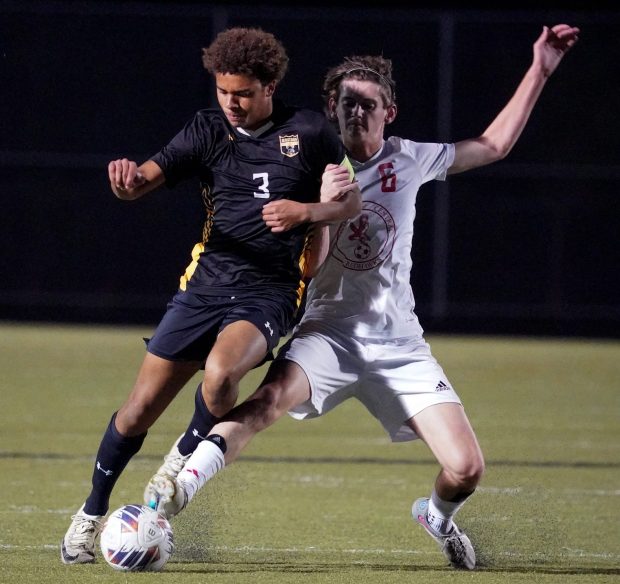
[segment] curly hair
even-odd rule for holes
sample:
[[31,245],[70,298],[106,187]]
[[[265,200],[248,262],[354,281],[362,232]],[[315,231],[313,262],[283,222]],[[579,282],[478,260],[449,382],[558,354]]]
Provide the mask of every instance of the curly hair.
[[226,30],[219,33],[209,47],[203,49],[202,61],[204,66],[211,74],[224,73],[249,76],[259,80],[263,86],[273,81],[280,82],[287,70],[289,60],[284,47],[273,35],[259,28],[244,28],[238,27]]
[[347,56],[342,63],[328,70],[323,83],[322,94],[326,106],[331,97],[338,101],[342,80],[349,79],[369,80],[379,84],[382,89],[382,95],[385,107],[396,103],[395,83],[392,77],[392,61],[381,56],[367,56]]

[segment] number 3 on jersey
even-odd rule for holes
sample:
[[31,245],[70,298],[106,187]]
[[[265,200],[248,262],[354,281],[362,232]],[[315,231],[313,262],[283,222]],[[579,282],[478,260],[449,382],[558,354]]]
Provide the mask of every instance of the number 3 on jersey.
[[393,166],[392,162],[389,162],[378,165],[378,169],[381,179],[381,192],[396,192],[396,175],[393,171]]
[[257,187],[260,192],[253,192],[255,198],[270,198],[270,193],[268,189],[269,183],[268,173],[253,173],[253,180],[261,180],[261,184]]

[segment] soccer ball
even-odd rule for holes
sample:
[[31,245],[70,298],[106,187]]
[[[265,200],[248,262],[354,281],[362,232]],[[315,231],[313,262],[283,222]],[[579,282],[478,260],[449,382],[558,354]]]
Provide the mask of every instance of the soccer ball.
[[103,556],[107,563],[114,569],[125,571],[158,571],[162,569],[174,551],[173,535],[171,527],[166,518],[161,514],[147,506],[139,504],[130,504],[119,508],[108,517],[100,536],[100,545]]

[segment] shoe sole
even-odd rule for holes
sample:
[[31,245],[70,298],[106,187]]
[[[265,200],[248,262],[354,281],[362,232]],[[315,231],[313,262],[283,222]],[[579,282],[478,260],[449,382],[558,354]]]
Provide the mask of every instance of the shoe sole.
[[67,565],[80,564],[95,563],[95,558],[94,554],[91,556],[87,555],[85,559],[80,558],[81,554],[72,555],[68,553],[66,547],[64,539],[61,542],[61,551],[60,556],[62,563]]

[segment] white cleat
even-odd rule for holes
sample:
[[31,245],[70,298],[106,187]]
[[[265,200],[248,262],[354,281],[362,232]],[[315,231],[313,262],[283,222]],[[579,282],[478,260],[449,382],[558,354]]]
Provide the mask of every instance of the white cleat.
[[152,477],[147,486],[145,493],[145,500],[147,490],[149,494],[149,502],[147,503],[150,507],[163,514],[167,519],[171,519],[185,508],[188,502],[188,497],[182,482],[176,480],[176,478],[164,475],[157,474]]
[[412,507],[412,513],[413,519],[423,527],[426,531],[437,543],[440,547],[444,555],[453,567],[459,569],[474,570],[476,561],[475,552],[468,536],[464,533],[453,523],[453,528],[450,533],[443,535],[434,530],[429,524],[427,518],[428,504],[429,498],[420,498],[415,501]]
[[164,462],[150,480],[145,488],[144,495],[144,501],[146,505],[156,509],[160,495],[153,486],[168,478],[175,479],[180,472],[191,455],[191,453],[187,455],[182,455],[178,450],[177,445],[183,435],[176,440],[169,453],[164,457]]
[[64,564],[78,564],[91,563],[95,562],[95,541],[103,527],[104,516],[94,515],[89,515],[83,512],[84,506],[84,504],[72,518],[72,522],[61,543],[61,559]]

